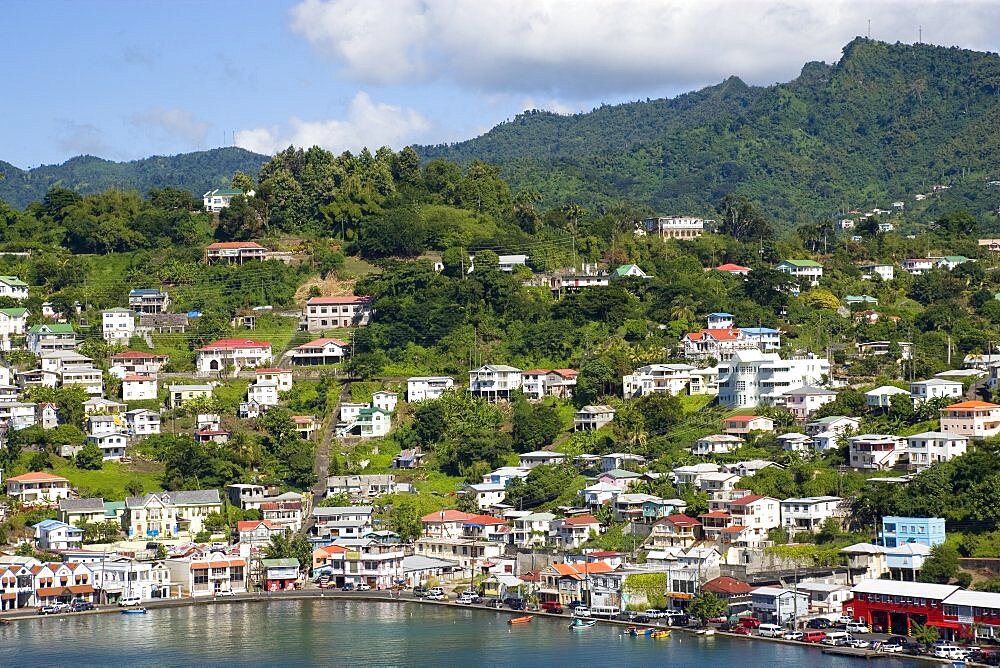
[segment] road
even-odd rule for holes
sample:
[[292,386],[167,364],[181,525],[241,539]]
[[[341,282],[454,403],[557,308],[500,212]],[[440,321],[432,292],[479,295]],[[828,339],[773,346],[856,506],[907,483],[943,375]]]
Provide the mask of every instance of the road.
[[[327,419],[326,427],[321,438],[315,448],[314,471],[315,481],[312,487],[314,507],[324,497],[326,490],[326,485],[330,461],[331,449],[335,436],[341,405],[350,395],[351,382],[344,381],[337,403],[334,407]],[[311,516],[307,521],[303,523],[302,532],[306,535],[312,528],[314,521]]]

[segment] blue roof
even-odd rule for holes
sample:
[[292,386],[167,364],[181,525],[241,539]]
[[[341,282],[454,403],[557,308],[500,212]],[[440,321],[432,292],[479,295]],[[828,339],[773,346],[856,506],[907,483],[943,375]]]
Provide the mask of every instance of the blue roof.
[[160,294],[160,290],[155,288],[150,288],[148,289],[134,289],[129,292],[129,296],[136,295],[147,295]]
[[709,316],[712,317],[721,317],[732,318],[733,316],[732,314],[721,312],[716,312],[714,313],[710,313]]
[[40,528],[48,530],[65,527],[69,527],[70,525],[55,519],[47,519],[33,526],[33,528]]
[[774,334],[780,333],[779,330],[763,327],[754,327],[752,328],[740,328],[741,331],[747,334],[753,335]]

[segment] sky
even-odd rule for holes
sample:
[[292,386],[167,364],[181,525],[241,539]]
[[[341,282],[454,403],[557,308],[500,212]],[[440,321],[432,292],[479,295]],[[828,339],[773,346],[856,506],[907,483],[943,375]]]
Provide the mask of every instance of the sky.
[[766,85],[795,78],[805,61],[836,62],[844,45],[857,36],[869,36],[889,42],[923,42],[1000,52],[1000,1],[838,0],[308,0],[4,0],[3,111],[0,121],[0,159],[22,168],[58,163],[81,153],[122,161],[234,145],[269,154],[289,146],[320,145],[333,151],[452,142],[473,137],[529,108],[571,113],[638,99],[670,97],[736,76],[751,84]]

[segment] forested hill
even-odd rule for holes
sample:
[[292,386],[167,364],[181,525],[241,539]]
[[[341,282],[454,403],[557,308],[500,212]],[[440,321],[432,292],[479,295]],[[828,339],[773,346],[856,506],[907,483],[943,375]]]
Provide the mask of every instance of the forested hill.
[[226,184],[236,170],[255,175],[270,158],[234,146],[171,156],[157,156],[129,162],[115,162],[91,156],[77,156],[60,165],[46,165],[28,170],[23,170],[0,160],[0,199],[21,209],[33,201],[40,201],[51,187],[58,186],[84,194],[94,193],[112,189],[135,189],[144,194],[151,188],[173,187],[187,190],[199,196],[208,189]]
[[658,213],[709,213],[725,194],[736,191],[751,197],[779,221],[808,222],[845,208],[872,206],[926,190],[939,181],[952,186],[951,196],[977,214],[997,207],[997,190],[988,191],[986,181],[999,178],[995,157],[1000,149],[1000,57],[994,54],[925,45],[895,45],[859,38],[844,47],[842,59],[834,65],[807,63],[796,80],[768,87],[751,87],[734,77],[718,85],[674,98],[607,106],[570,117],[532,110],[500,125],[478,138],[451,145],[417,147],[423,159],[446,158],[463,162],[478,159],[497,164],[515,190],[538,190],[547,205],[576,202],[597,210],[623,200],[645,204]]

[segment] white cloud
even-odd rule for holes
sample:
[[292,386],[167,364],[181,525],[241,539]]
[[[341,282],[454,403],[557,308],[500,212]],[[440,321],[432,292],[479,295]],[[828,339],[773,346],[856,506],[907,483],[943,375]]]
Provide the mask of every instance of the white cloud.
[[57,136],[57,143],[60,149],[74,155],[93,155],[99,157],[108,157],[114,152],[106,142],[103,131],[93,124],[87,123],[81,123],[69,120],[59,120],[60,126]]
[[376,148],[385,145],[398,148],[417,140],[420,134],[430,127],[429,122],[415,110],[372,101],[368,94],[362,91],[357,93],[350,103],[346,118],[308,121],[293,117],[286,126],[261,127],[237,131],[235,138],[236,145],[259,153],[272,154],[291,145],[306,147],[317,145],[335,152],[347,150],[356,151],[366,146]]
[[919,25],[925,42],[991,50],[1000,48],[996,27],[1000,22],[1000,2],[937,2],[832,0],[804,2],[796,0],[494,0],[304,0],[291,11],[291,29],[333,60],[355,79],[368,84],[403,83],[440,80],[486,92],[541,93],[579,99],[598,96],[688,86],[718,81],[734,73],[750,82],[767,84],[793,77],[805,61],[815,60],[836,61],[843,46],[855,36],[866,34],[870,18],[872,37],[888,41],[916,42]]
[[152,132],[159,135],[164,139],[181,141],[190,148],[203,148],[206,144],[206,140],[210,124],[200,120],[191,113],[185,110],[154,108],[133,114],[130,119],[133,126],[147,132]]

